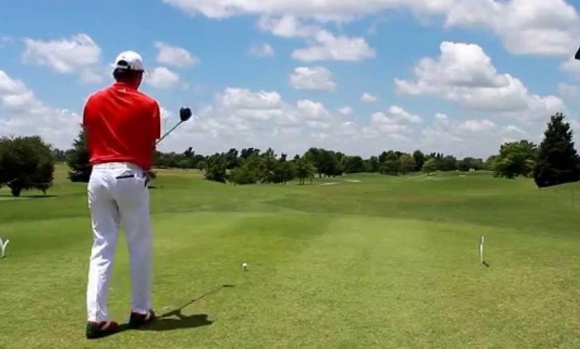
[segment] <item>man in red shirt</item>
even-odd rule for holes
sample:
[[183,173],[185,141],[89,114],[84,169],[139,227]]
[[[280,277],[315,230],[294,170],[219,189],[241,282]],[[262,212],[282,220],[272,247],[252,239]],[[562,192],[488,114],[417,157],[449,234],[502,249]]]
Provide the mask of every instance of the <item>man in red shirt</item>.
[[125,230],[130,258],[131,284],[131,311],[129,323],[130,327],[137,327],[153,321],[155,317],[151,304],[152,264],[152,233],[149,214],[149,196],[147,171],[151,169],[156,140],[160,138],[160,108],[156,101],[138,90],[144,74],[143,60],[139,54],[133,51],[127,51],[118,55],[114,67],[113,75],[116,81],[112,85],[89,96],[84,107],[83,124],[92,170],[87,190],[92,223],[93,241],[88,277],[87,296],[88,321],[86,331],[87,338],[99,338],[119,331],[119,324],[108,319],[107,300],[115,252],[119,236],[119,226],[122,221]]

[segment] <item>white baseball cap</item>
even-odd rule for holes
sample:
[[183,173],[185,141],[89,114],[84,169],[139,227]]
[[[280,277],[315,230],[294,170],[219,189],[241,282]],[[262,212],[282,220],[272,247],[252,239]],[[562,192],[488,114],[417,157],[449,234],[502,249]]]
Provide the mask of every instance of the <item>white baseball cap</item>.
[[134,51],[129,50],[120,53],[117,57],[114,64],[111,66],[115,69],[122,69],[136,71],[145,71],[142,56],[138,53]]

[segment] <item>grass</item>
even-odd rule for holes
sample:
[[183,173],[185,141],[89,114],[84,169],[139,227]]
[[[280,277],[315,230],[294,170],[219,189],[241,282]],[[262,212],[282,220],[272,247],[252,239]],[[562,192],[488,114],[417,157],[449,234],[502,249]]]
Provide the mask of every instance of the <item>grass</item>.
[[[0,237],[11,239],[7,258],[0,260],[0,348],[449,348],[580,348],[580,272],[579,205],[573,195],[576,184],[538,191],[530,180],[496,180],[486,173],[419,175],[397,178],[368,174],[352,175],[334,179],[316,179],[311,186],[283,185],[230,186],[204,181],[197,171],[160,171],[151,193],[155,240],[154,281],[154,303],[159,314],[183,307],[180,316],[174,314],[141,331],[127,331],[95,342],[84,339],[86,278],[91,237],[84,184],[67,183],[64,167],[58,167],[56,185],[49,193],[55,197],[33,198],[34,191],[19,199],[11,199],[5,189],[0,190]],[[113,319],[127,321],[130,284],[126,246],[122,239],[117,254],[109,304]],[[479,264],[478,244],[481,235],[485,235],[489,269]],[[245,273],[240,266],[245,260],[250,266]]]

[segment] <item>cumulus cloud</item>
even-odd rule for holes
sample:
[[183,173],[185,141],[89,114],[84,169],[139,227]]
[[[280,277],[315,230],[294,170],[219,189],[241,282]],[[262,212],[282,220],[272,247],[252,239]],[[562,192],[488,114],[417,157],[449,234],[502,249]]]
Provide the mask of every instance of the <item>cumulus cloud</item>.
[[[553,55],[565,56],[570,54],[570,47],[574,47],[580,30],[580,20],[576,9],[564,0],[483,0],[479,1],[449,0],[428,1],[422,0],[342,0],[326,1],[296,0],[292,1],[276,0],[265,2],[234,0],[161,0],[165,3],[192,15],[201,14],[210,18],[219,19],[244,15],[256,15],[284,19],[275,26],[278,33],[299,33],[297,26],[291,27],[301,20],[310,20],[321,24],[333,21],[338,24],[381,15],[387,11],[404,9],[420,18],[443,18],[443,25],[447,27],[480,28],[494,33],[511,53],[518,54]],[[303,37],[311,37],[312,29],[309,34],[301,33]],[[261,22],[268,22],[265,18]]]
[[492,154],[496,153],[500,145],[505,142],[523,139],[527,139],[537,141],[530,134],[519,127],[512,124],[501,126],[488,119],[471,119],[465,120],[459,119],[455,120],[444,114],[440,113],[436,113],[433,118],[431,124],[421,130],[419,137],[417,139],[418,146],[424,149],[430,149],[430,151],[441,152],[458,156],[478,156],[484,158]]
[[168,44],[163,42],[155,42],[155,47],[157,48],[158,52],[156,59],[160,63],[174,66],[179,68],[193,66],[199,62],[199,59],[194,55],[185,49],[181,47],[173,45]]
[[378,100],[376,96],[369,94],[371,93],[364,92],[360,99],[362,102],[369,103],[373,103],[377,101]]
[[345,106],[338,109],[337,112],[342,115],[349,115],[353,113],[353,109],[352,108],[348,106]]
[[260,45],[252,45],[249,50],[250,52],[253,56],[261,58],[266,57],[270,57],[274,56],[274,49],[269,44],[265,43],[264,43]]
[[290,75],[290,84],[296,89],[311,90],[332,91],[336,89],[337,85],[334,80],[332,72],[326,68],[321,66],[307,67],[304,66],[295,68],[293,72]]
[[443,42],[440,46],[441,53],[439,57],[433,58],[426,57],[420,60],[414,70],[416,81],[395,79],[395,85],[398,93],[409,95],[436,95],[453,102],[462,107],[471,110],[496,113],[517,119],[522,122],[532,122],[544,121],[553,113],[566,110],[564,102],[556,96],[542,96],[531,94],[520,80],[508,74],[499,73],[481,47],[474,44]]
[[100,64],[101,54],[102,50],[91,37],[85,34],[81,33],[68,38],[64,38],[52,40],[37,40],[29,38],[24,39],[26,49],[22,55],[24,63],[33,65],[44,66],[58,73],[78,75],[83,82],[100,82],[102,79],[102,72],[103,68]]
[[155,88],[163,89],[167,89],[178,86],[182,83],[179,75],[175,72],[165,67],[157,67],[148,71],[148,75],[144,78],[144,82],[149,85]]
[[580,95],[580,86],[563,83],[561,83],[558,85],[560,97],[561,96],[565,98],[572,98],[579,97]]
[[338,61],[359,61],[364,59],[373,58],[376,54],[374,49],[369,46],[365,39],[360,37],[336,36],[325,30],[321,30],[315,35],[313,39],[309,41],[308,47],[295,50],[292,54],[292,58],[300,61],[307,62],[331,60]]
[[43,137],[45,141],[56,147],[67,149],[72,146],[72,142],[80,130],[81,116],[71,111],[50,106],[38,99],[36,95],[21,81],[11,77],[4,71],[0,70],[0,108],[3,116],[0,120],[0,136],[26,136],[39,135]]

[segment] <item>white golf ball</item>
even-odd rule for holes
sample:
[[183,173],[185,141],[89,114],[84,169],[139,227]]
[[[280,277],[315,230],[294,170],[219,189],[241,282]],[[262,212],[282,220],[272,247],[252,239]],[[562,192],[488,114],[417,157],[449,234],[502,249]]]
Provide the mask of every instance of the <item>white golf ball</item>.
[[245,261],[242,265],[243,268],[246,269],[248,265]]

